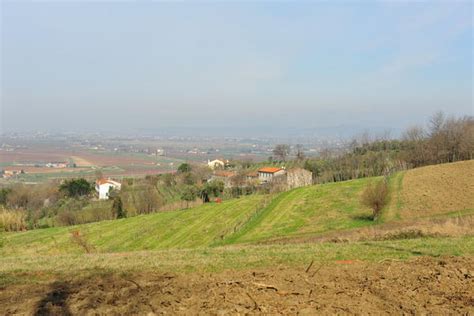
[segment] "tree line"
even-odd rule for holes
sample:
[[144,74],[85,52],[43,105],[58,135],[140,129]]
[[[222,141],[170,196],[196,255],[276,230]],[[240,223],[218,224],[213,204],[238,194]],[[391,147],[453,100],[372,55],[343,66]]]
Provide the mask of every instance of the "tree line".
[[420,126],[414,126],[404,131],[400,139],[383,138],[371,140],[367,137],[358,140],[354,139],[343,153],[334,154],[329,151],[323,152],[319,157],[305,160],[303,167],[313,172],[314,182],[319,183],[342,181],[359,178],[386,175],[396,171],[419,167],[428,165],[446,163],[474,159],[474,120],[473,116],[453,117],[446,117],[441,111],[431,117],[426,127]]

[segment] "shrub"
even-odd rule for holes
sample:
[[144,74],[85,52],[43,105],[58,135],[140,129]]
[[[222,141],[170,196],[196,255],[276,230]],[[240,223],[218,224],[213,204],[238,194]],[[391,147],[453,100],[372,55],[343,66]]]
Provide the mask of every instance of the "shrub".
[[81,178],[82,179],[74,179],[63,181],[65,182],[60,185],[60,191],[64,191],[63,192],[70,197],[77,197],[89,195],[93,190],[93,186],[85,179]]
[[11,192],[11,188],[3,188],[1,189],[0,190],[0,205],[6,205],[7,201],[7,197],[10,192]]
[[387,204],[388,198],[388,193],[389,193],[387,181],[385,179],[374,183],[369,183],[365,189],[362,195],[361,200],[362,204],[366,206],[371,208],[373,212],[373,220],[376,221],[379,217],[383,208]]
[[88,254],[96,250],[95,249],[90,243],[89,243],[84,235],[78,230],[75,230],[70,232],[71,234],[71,241],[79,246]]
[[213,196],[214,197],[219,197],[224,191],[224,183],[221,181],[210,181],[212,182],[207,182],[200,191],[200,195],[204,202],[209,202],[209,197]]
[[176,181],[173,174],[169,173],[164,174],[160,175],[161,183],[168,187],[170,187],[176,185]]
[[18,209],[26,209],[28,208],[28,204],[31,197],[31,193],[29,189],[26,185],[22,184],[15,184],[7,194],[5,197],[6,199],[6,204],[9,208]]
[[54,217],[56,221],[56,225],[63,226],[68,226],[114,219],[117,218],[113,212],[112,207],[113,201],[109,200],[88,202],[88,201],[69,199],[65,205],[58,210],[57,215]]
[[181,163],[183,164],[179,165],[177,169],[179,173],[186,173],[191,172],[192,168],[190,164],[186,163]]
[[64,211],[60,213],[59,213],[56,218],[60,226],[71,226],[77,224],[77,220],[75,215],[73,212],[69,211]]
[[114,197],[112,208],[112,211],[116,218],[121,219],[119,218],[124,218],[126,217],[126,213],[123,207],[123,205],[122,200],[120,196],[118,196]]
[[187,186],[186,186],[181,194],[181,200],[186,201],[186,208],[188,208],[189,204],[189,202],[193,201],[197,198],[198,192],[197,186],[189,185]]

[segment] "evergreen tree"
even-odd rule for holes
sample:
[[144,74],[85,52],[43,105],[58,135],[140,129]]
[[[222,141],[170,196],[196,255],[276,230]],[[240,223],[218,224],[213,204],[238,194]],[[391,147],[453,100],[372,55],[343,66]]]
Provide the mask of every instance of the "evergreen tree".
[[121,199],[120,196],[115,196],[113,201],[112,210],[115,215],[117,219],[126,217],[126,213],[124,209],[123,208],[123,204]]

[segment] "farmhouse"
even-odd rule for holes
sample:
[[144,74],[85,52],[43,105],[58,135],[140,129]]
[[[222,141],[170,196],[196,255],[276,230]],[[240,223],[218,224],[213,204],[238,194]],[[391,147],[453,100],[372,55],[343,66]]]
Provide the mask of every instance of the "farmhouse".
[[258,170],[258,179],[262,182],[268,182],[272,180],[276,177],[285,174],[285,170],[281,168],[273,167],[265,167]]
[[214,159],[216,160],[208,160],[208,164],[207,162],[208,167],[212,169],[212,170],[222,168],[222,170],[225,166],[226,165],[226,161],[218,159]]
[[312,172],[309,171],[305,169],[299,168],[295,168],[287,171],[286,178],[287,176],[287,189],[291,189],[299,187],[307,186],[312,185]]
[[232,182],[232,178],[237,175],[236,174],[236,173],[232,171],[218,170],[217,172],[216,170],[209,180],[210,181],[221,181],[224,183],[224,187],[227,188],[229,188],[233,186]]
[[69,164],[67,163],[69,162],[50,162],[46,164],[45,167],[52,168],[67,168]]
[[257,171],[251,171],[246,174],[246,180],[249,181],[257,181],[259,177],[259,175]]
[[121,188],[121,183],[114,181],[110,179],[100,179],[96,181],[96,184],[95,188],[99,195],[99,199],[103,200],[108,199],[109,199],[109,194],[111,190],[120,190]]

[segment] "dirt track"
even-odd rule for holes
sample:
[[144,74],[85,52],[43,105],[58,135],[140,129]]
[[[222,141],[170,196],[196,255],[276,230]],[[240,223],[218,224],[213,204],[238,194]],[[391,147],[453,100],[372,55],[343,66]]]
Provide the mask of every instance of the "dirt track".
[[329,266],[316,263],[305,268],[277,268],[246,271],[231,271],[216,273],[165,274],[157,272],[124,275],[112,274],[79,279],[73,278],[41,285],[15,285],[0,290],[0,314],[55,315],[105,315],[132,314],[136,315],[173,314],[257,314],[261,313],[282,314],[338,314],[357,313],[362,314],[401,313],[467,314],[474,313],[474,281],[473,276],[474,258],[421,258],[410,262],[387,261],[373,264],[347,261],[334,263]]

